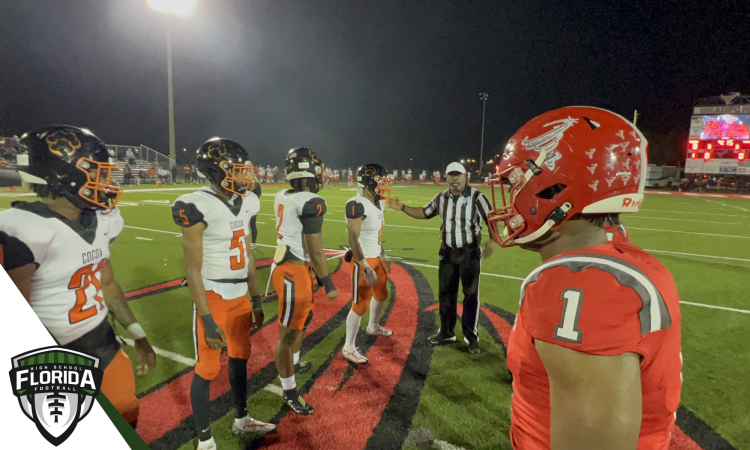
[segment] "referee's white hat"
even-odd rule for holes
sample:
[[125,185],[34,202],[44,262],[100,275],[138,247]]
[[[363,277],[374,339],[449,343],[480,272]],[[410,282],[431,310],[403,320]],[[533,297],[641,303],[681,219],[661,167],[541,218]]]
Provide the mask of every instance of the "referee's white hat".
[[453,172],[457,172],[462,174],[466,174],[467,173],[465,168],[462,163],[456,162],[452,162],[447,166],[445,174],[449,174]]

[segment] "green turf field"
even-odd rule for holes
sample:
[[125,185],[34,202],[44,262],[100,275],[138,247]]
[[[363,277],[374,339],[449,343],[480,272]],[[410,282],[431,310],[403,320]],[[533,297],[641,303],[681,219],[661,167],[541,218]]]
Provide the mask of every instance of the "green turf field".
[[[624,217],[632,242],[652,252],[672,271],[682,300],[683,371],[684,381],[682,403],[737,449],[750,449],[750,349],[750,299],[747,276],[750,265],[750,233],[745,232],[750,218],[750,200],[647,195],[640,213]],[[502,348],[480,329],[482,354],[467,355],[462,344],[435,348],[405,449],[434,448],[425,443],[431,438],[465,448],[486,449],[508,449],[510,387]],[[128,291],[184,276],[180,230],[172,221],[169,205],[185,191],[149,187],[129,189],[122,197],[121,210],[127,226],[112,248],[112,261],[121,286]],[[140,393],[185,370],[193,357],[192,312],[188,290],[183,288],[129,302],[155,347],[165,351],[153,373],[136,381]],[[384,244],[394,262],[402,258],[423,273],[437,298],[438,220],[418,221],[389,209],[383,234]],[[520,282],[539,262],[538,255],[518,249],[499,249],[482,265],[481,301],[514,313],[517,309]],[[343,186],[326,188],[321,192],[328,204],[324,234],[325,248],[336,249],[347,243],[343,205],[356,191]],[[256,261],[271,257],[275,243],[273,195],[279,188],[266,188],[261,198],[262,208],[258,221],[260,246],[254,252]],[[301,386],[338,347],[344,335],[343,323],[327,335],[305,356],[316,366],[312,372],[297,379]],[[258,419],[270,420],[281,410],[278,396],[269,390],[259,390],[249,401],[252,414]],[[430,186],[396,186],[393,193],[411,205],[425,205],[441,188]],[[247,442],[230,435],[231,413],[213,424],[213,432],[222,449],[246,448]],[[277,302],[265,303],[266,318],[276,315]],[[5,194],[0,197],[0,208],[8,208],[11,200],[32,198],[12,198]],[[263,290],[270,270],[262,269],[259,278]],[[194,439],[183,448],[194,448]]]

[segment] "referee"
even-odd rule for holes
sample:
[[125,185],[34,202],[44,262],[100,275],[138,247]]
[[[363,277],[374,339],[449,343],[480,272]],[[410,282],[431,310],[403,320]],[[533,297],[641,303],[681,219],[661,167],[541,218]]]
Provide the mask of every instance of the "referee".
[[438,194],[424,208],[407,206],[399,198],[391,198],[388,203],[391,208],[402,211],[415,219],[430,219],[440,214],[442,221],[440,232],[441,243],[439,269],[439,303],[441,327],[437,333],[429,337],[430,344],[437,345],[456,341],[454,330],[456,324],[459,281],[462,285],[464,297],[462,321],[464,340],[468,345],[468,353],[479,353],[478,333],[479,304],[478,291],[481,268],[481,259],[490,257],[495,248],[495,242],[491,238],[481,249],[482,223],[487,223],[487,217],[492,208],[486,196],[468,185],[466,171],[463,165],[457,162],[448,164],[446,171],[446,178],[449,188]]

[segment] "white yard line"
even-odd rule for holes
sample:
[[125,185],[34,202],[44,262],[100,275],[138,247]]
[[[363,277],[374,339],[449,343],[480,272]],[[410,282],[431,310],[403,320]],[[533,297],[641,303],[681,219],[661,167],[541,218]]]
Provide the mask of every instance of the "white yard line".
[[124,228],[133,229],[144,231],[148,231],[162,233],[169,234],[177,236],[182,236],[182,234],[178,233],[161,230],[147,228],[131,226],[125,225]]
[[739,309],[720,306],[703,304],[684,301],[680,301],[681,304],[685,304],[695,306],[728,311],[741,313],[746,314],[750,314],[750,311],[746,310]]
[[739,258],[718,256],[708,255],[695,254],[691,253],[677,252],[658,250],[650,249],[643,249],[649,252],[654,253],[658,253],[672,255],[686,256],[704,258],[708,258],[728,260],[746,262],[750,262],[750,259]]
[[653,231],[671,233],[687,234],[705,236],[720,237],[724,237],[742,239],[750,239],[750,235],[747,236],[731,235],[718,234],[699,232],[679,231],[675,230],[656,229],[648,228],[643,228],[627,226],[627,230],[636,230]]
[[153,239],[151,238],[147,238],[138,236],[134,239],[146,241],[153,241]]
[[706,199],[707,202],[714,203],[718,204],[726,208],[733,208],[746,212],[750,211],[746,208],[734,205],[728,204],[724,202],[718,201],[716,200]]
[[693,222],[707,224],[722,224],[741,225],[745,225],[745,223],[735,222],[723,222],[711,220],[706,219],[702,220],[672,218],[653,217],[651,216],[645,216],[638,214],[632,214],[634,215],[620,216],[627,221],[634,219],[647,219],[663,221]]
[[282,387],[274,384],[268,384],[263,388],[264,390],[272,393],[280,397],[283,395],[283,391]]
[[[701,211],[690,211],[680,210],[682,211],[674,210],[648,209],[641,209],[640,212],[659,213],[676,213],[681,214],[702,215],[721,216],[725,216],[737,218],[737,217],[750,218],[750,216],[746,215],[738,214],[718,213]],[[623,216],[626,217],[632,216],[628,215],[630,214]],[[633,216],[634,218],[637,214]]]
[[[153,347],[154,351],[156,354],[171,360],[178,362],[187,366],[194,366],[197,360],[173,352],[156,347]],[[128,345],[132,347],[134,343],[132,339],[120,336],[121,339]]]

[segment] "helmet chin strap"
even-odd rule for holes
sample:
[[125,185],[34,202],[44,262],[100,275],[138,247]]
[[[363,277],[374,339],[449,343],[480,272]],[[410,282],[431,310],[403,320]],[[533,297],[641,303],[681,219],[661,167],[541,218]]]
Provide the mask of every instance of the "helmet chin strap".
[[520,237],[513,240],[513,244],[523,244],[535,241],[544,235],[553,227],[560,223],[567,215],[567,213],[572,207],[571,203],[567,202],[554,210],[548,217],[545,223],[537,230],[527,236]]

